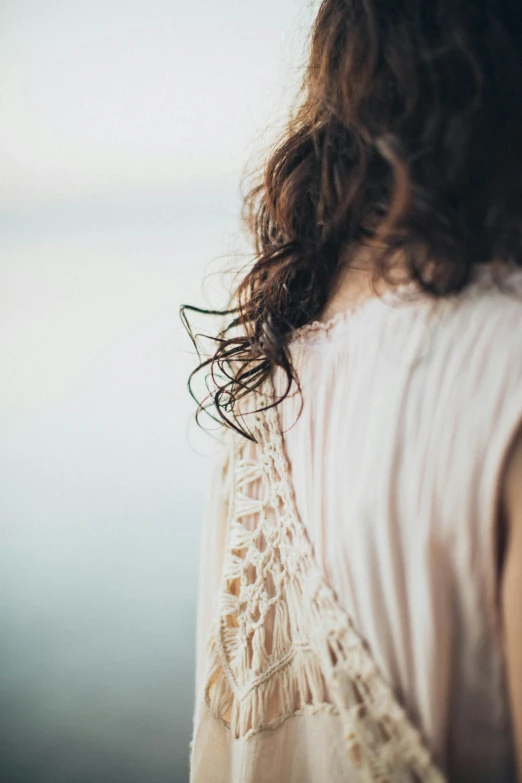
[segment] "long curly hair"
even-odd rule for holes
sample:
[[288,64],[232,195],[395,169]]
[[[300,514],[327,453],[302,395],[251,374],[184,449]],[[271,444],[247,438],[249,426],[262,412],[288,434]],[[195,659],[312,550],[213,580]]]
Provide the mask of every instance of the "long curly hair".
[[[522,267],[522,6],[515,0],[323,0],[313,27],[299,102],[244,200],[243,221],[253,239],[252,261],[234,289],[211,355],[200,355],[200,365],[190,376],[189,389],[197,372],[206,372],[208,395],[198,407],[252,440],[240,414],[239,401],[259,387],[277,366],[283,369],[287,380],[286,392],[267,407],[279,404],[299,382],[288,349],[291,332],[317,318],[328,302],[340,270],[347,267],[361,246],[373,253],[375,275],[389,281],[399,253],[409,281],[416,281],[423,291],[435,298],[459,293],[471,282],[475,266],[494,261]],[[194,340],[186,312],[199,310],[185,305],[180,316]]]

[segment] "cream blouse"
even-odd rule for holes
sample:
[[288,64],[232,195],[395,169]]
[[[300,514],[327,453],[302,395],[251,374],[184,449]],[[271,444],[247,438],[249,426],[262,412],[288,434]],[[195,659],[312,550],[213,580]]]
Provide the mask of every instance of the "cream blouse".
[[[336,783],[356,781],[492,781],[508,783],[515,775],[497,596],[495,525],[500,475],[508,449],[522,421],[522,269],[504,274],[505,293],[497,289],[486,267],[462,294],[435,303],[412,286],[368,301],[329,320],[296,330],[290,347],[304,396],[293,395],[267,413],[243,413],[257,444],[226,430],[216,457],[204,533],[199,596],[196,706],[191,761],[191,783]],[[272,379],[277,390],[285,387],[280,371]],[[250,411],[263,402],[250,397]]]

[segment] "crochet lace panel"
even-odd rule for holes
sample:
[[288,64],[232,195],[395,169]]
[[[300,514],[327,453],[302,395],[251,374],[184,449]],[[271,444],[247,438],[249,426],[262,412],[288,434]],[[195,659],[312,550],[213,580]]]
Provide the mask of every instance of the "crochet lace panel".
[[218,615],[208,642],[209,666],[204,698],[214,717],[226,726],[233,738],[250,738],[260,732],[275,729],[289,718],[307,712],[329,710],[339,717],[350,763],[361,772],[361,780],[442,782],[444,778],[433,762],[427,747],[380,673],[366,645],[339,604],[316,561],[307,533],[298,515],[276,409],[248,415],[246,422],[259,443],[255,444],[231,431],[226,432],[227,448],[228,541]]

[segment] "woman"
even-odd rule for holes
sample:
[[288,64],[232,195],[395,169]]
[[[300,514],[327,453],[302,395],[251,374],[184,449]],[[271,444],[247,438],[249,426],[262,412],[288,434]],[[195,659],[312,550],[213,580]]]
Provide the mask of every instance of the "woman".
[[193,783],[323,783],[334,781],[513,781],[522,779],[522,11],[519,0],[324,0],[314,24],[302,100],[246,202],[245,218],[255,240],[255,260],[237,287],[214,353],[199,367],[211,369],[211,406],[224,426],[204,534],[198,637],[197,700],[192,757]]

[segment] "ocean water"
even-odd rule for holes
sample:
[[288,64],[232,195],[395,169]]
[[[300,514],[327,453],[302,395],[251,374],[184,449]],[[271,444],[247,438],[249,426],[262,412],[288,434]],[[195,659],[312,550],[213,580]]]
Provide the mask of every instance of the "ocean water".
[[209,269],[222,264],[215,251],[233,234],[236,205],[231,199],[193,219],[188,205],[139,221],[133,213],[114,214],[108,226],[95,214],[81,214],[82,229],[67,213],[60,234],[60,214],[49,215],[44,227],[30,219],[5,234],[0,280],[5,304],[1,329],[0,464],[1,483],[0,612],[1,665],[0,670],[0,778],[11,783],[86,783],[94,780],[133,783],[184,783],[188,778],[187,764],[193,704],[194,645],[200,527],[205,505],[212,439],[196,429],[185,380],[196,361],[189,340],[179,322],[180,302],[205,303],[201,283]]
[[241,174],[277,132],[299,77],[308,25],[316,0],[199,0],[191,3],[173,0],[4,0],[0,5],[0,685],[0,781],[10,783],[187,783],[194,688],[194,646],[200,528],[207,493],[212,439],[195,428],[185,380],[197,361],[179,320],[180,303],[222,304],[219,269],[246,260],[237,256]]

